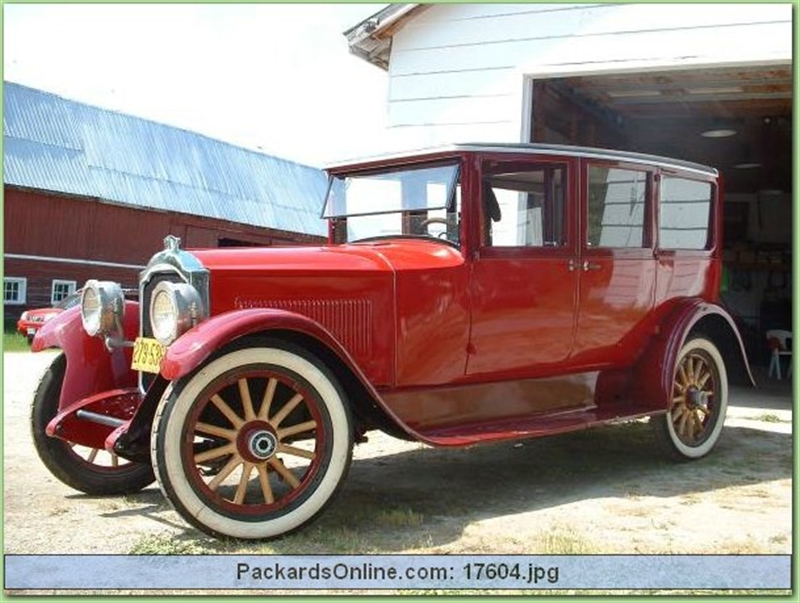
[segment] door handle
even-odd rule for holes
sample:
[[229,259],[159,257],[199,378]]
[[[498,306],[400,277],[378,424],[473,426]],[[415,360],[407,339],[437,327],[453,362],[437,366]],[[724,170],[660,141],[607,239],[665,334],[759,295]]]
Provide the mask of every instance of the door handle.
[[574,271],[579,268],[584,272],[591,271],[597,271],[602,269],[601,264],[591,263],[588,261],[583,261],[579,267],[575,260],[571,259],[568,262],[567,267],[570,272]]

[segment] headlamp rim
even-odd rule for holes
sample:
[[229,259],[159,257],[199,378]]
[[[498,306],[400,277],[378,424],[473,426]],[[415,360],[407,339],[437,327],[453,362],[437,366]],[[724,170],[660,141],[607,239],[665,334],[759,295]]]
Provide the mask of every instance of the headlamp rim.
[[[150,297],[149,314],[150,325],[153,336],[160,344],[168,346],[197,323],[204,315],[200,294],[194,286],[185,282],[177,283],[169,281],[162,281],[156,285]],[[174,318],[171,331],[167,337],[160,337],[159,329],[156,329],[153,318],[156,301],[161,294],[168,294],[174,314]]]
[[[93,337],[121,337],[122,333],[125,307],[125,298],[120,284],[112,281],[101,281],[92,278],[84,284],[81,294],[80,310],[82,325],[86,333]],[[86,299],[88,295],[94,295],[97,303],[96,309],[89,315],[86,310]]]

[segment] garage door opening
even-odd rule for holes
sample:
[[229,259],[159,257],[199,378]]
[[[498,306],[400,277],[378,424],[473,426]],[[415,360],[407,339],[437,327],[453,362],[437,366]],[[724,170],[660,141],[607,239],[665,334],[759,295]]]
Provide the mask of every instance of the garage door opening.
[[543,143],[572,144],[637,151],[682,159],[716,167],[722,174],[725,186],[725,264],[727,277],[722,292],[723,301],[745,331],[752,363],[768,364],[769,356],[765,334],[769,329],[792,329],[791,277],[792,213],[792,65],[780,65],[712,68],[532,79],[530,141]]

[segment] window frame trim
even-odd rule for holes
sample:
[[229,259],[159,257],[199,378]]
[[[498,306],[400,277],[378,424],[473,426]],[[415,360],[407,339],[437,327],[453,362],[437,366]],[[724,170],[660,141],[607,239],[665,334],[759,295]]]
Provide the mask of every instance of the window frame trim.
[[[577,214],[576,195],[577,191],[576,184],[578,166],[577,158],[545,155],[521,155],[511,154],[507,156],[486,155],[480,158],[478,179],[479,189],[476,196],[478,201],[475,213],[477,217],[478,245],[478,257],[483,258],[507,259],[537,257],[546,258],[574,258],[577,252],[576,222]],[[539,168],[562,168],[564,172],[564,230],[565,244],[560,246],[495,246],[487,245],[484,240],[483,225],[486,209],[486,202],[483,184],[487,178],[507,170],[516,171],[533,170]]]
[[[27,277],[11,277],[3,276],[4,288],[4,305],[17,306],[23,306],[27,304]],[[5,284],[11,282],[20,283],[21,300],[10,301],[5,299]]]
[[[657,210],[655,214],[655,233],[656,237],[655,246],[656,253],[661,256],[678,254],[683,257],[690,256],[707,257],[715,252],[718,246],[721,224],[718,215],[721,206],[720,191],[720,185],[717,179],[707,178],[678,171],[660,169],[658,179],[658,185],[655,198],[657,205]],[[662,186],[664,178],[674,178],[688,180],[695,182],[708,183],[711,187],[710,203],[707,230],[707,237],[706,246],[702,248],[687,248],[661,247],[661,214]]]
[[[656,192],[658,185],[659,168],[655,165],[610,160],[599,158],[582,158],[580,172],[581,177],[580,190],[580,222],[578,228],[578,243],[581,257],[628,259],[653,259],[656,248]],[[589,170],[591,166],[598,166],[646,173],[645,210],[643,225],[643,245],[636,247],[598,247],[588,245],[588,230]]]
[[[72,280],[60,279],[53,279],[51,283],[50,302],[52,306],[54,306],[61,301],[70,295],[74,294],[77,289],[77,281]],[[69,292],[63,297],[57,301],[54,297],[55,291],[57,285],[64,285],[64,284],[68,285],[70,288]]]

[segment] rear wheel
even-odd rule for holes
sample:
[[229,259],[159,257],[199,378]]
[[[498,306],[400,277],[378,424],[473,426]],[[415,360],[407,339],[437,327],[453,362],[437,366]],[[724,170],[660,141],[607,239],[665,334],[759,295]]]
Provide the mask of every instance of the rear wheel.
[[31,416],[32,434],[35,448],[42,461],[54,476],[70,487],[91,495],[110,495],[135,493],[155,481],[151,465],[131,462],[105,450],[83,446],[47,435],[45,431],[48,423],[56,416],[66,369],[66,360],[63,354],[57,357],[46,371],[35,393]]
[[668,456],[676,460],[690,460],[700,458],[708,454],[718,442],[722,431],[728,402],[728,383],[724,362],[714,343],[704,338],[695,338],[686,342],[678,355],[672,389],[670,406],[666,415],[654,417],[653,424],[658,443]]
[[153,425],[152,456],[161,488],[183,519],[209,534],[244,539],[274,538],[297,529],[314,519],[337,493],[349,469],[353,440],[352,422],[340,385],[325,366],[304,351],[277,343],[265,343],[226,353],[177,383],[163,396]]

